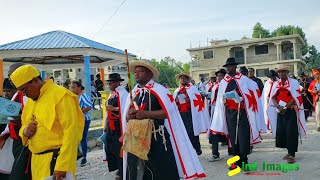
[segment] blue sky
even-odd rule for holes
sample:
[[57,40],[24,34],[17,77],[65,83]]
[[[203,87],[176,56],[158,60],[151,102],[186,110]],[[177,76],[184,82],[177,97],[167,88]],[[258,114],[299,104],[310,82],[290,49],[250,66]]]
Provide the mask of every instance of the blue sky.
[[93,38],[99,42],[122,49],[126,48],[131,52],[144,58],[161,58],[169,56],[185,62],[191,60],[186,49],[192,47],[201,46],[207,45],[207,39],[224,39],[235,40],[245,36],[250,37],[255,23],[260,22],[266,28],[272,30],[281,25],[294,25],[302,27],[306,34],[309,44],[314,44],[320,51],[320,15],[319,10],[320,0],[270,0],[266,1],[258,0],[160,0],[127,0],[107,25],[97,34],[98,30],[124,0],[31,0],[27,1],[15,0],[0,0],[0,44],[11,42],[54,30],[62,30],[89,38]]

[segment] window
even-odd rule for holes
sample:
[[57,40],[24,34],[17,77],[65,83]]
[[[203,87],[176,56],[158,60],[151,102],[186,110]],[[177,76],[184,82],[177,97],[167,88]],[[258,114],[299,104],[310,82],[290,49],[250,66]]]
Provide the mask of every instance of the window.
[[268,45],[258,45],[260,46],[255,46],[255,55],[269,54],[268,53]]
[[203,74],[199,74],[199,79],[204,78],[206,81],[208,79],[209,75],[209,73],[205,73]]
[[213,59],[213,50],[205,50],[207,51],[203,51],[204,60],[205,59]]
[[265,77],[269,72],[269,68],[264,68],[266,69],[256,69],[256,77]]
[[235,50],[234,53],[234,57],[237,63],[242,64],[244,64],[244,52],[241,48],[241,50]]
[[73,69],[69,69],[69,72],[73,72]]
[[81,69],[79,67],[78,72],[81,72]]

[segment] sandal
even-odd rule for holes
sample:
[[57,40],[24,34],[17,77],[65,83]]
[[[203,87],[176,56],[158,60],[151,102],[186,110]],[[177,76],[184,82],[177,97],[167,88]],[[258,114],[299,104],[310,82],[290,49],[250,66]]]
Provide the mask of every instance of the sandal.
[[295,157],[294,157],[290,155],[287,159],[287,161],[290,165],[291,164],[295,163]]
[[284,156],[283,159],[283,160],[287,160],[290,155],[291,154],[288,154]]

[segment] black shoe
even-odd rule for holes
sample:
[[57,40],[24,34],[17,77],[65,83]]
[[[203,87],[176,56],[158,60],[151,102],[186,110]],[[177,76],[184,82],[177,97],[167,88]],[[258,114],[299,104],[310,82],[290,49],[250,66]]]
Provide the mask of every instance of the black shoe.
[[195,152],[198,154],[196,155],[200,156],[202,153],[202,151],[200,150]]
[[320,131],[320,127],[316,130],[319,131]]
[[215,155],[214,155],[209,159],[208,160],[209,162],[213,162],[221,160],[221,158],[219,156]]
[[84,157],[81,162],[80,166],[83,167],[87,164],[87,161]]

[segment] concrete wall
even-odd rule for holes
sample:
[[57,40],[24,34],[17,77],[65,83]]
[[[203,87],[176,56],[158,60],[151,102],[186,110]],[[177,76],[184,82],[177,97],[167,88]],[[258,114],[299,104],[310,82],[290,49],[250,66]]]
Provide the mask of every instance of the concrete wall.
[[247,64],[254,63],[270,62],[278,60],[277,59],[276,53],[277,55],[276,49],[276,45],[269,43],[271,44],[267,44],[268,46],[268,54],[256,55],[255,52],[255,45],[253,45],[248,48],[247,49],[247,57],[246,55],[247,60]]

